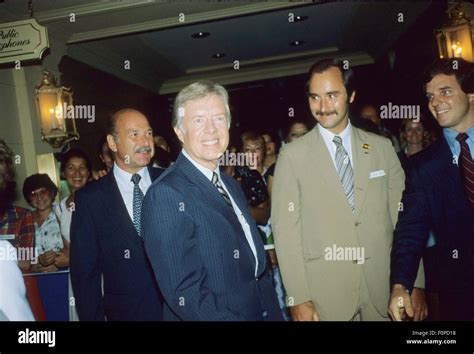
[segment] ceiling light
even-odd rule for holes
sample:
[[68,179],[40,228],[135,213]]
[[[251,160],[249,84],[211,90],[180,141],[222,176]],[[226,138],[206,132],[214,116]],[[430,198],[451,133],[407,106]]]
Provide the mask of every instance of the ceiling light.
[[218,59],[225,57],[227,55],[224,53],[216,53],[212,55],[213,58]]
[[299,46],[304,44],[306,42],[299,40],[297,40],[289,43],[291,44],[289,45],[294,46]]
[[191,37],[195,39],[199,39],[204,38],[210,36],[210,33],[208,32],[196,32],[191,35]]
[[297,16],[294,18],[294,22],[301,22],[306,20],[309,18],[306,16]]

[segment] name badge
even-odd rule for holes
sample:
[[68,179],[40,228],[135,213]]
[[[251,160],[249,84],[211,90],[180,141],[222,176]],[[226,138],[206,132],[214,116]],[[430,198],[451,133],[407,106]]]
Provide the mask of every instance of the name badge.
[[378,171],[370,172],[369,179],[371,179],[381,177],[386,175],[384,171],[385,170],[380,170]]
[[16,236],[15,234],[3,234],[5,235],[0,235],[0,240],[14,240]]

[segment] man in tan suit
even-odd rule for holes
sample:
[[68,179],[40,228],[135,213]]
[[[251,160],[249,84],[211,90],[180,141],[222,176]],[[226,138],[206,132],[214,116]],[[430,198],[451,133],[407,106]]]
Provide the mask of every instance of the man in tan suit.
[[[344,68],[342,63],[330,58],[315,63],[310,69],[307,93],[311,112],[319,124],[305,136],[287,145],[280,154],[276,167],[272,199],[272,222],[277,254],[287,295],[287,302],[294,320],[353,320],[376,321],[388,320],[387,309],[389,289],[390,250],[405,178],[404,174],[390,140],[374,134],[365,132],[352,126],[348,118],[349,104],[354,101],[355,92],[352,86],[352,72]],[[417,303],[418,319],[422,319],[426,311],[423,292],[417,290],[414,296]],[[424,279],[420,276],[417,285],[423,287]]]

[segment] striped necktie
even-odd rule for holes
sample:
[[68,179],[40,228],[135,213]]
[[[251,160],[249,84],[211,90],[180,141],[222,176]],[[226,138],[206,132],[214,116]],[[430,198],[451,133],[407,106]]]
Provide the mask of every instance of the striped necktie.
[[219,183],[219,178],[216,172],[213,172],[212,179],[212,183],[217,189],[220,194],[228,206],[229,205],[232,209],[232,204],[230,198],[228,194],[222,186],[220,182]]
[[336,169],[338,174],[345,194],[350,206],[351,206],[353,213],[355,209],[355,198],[353,176],[353,172],[350,161],[349,156],[343,146],[342,142],[342,138],[338,136],[334,136],[333,141],[336,146],[336,155],[335,153]]
[[138,174],[133,174],[131,180],[134,184],[133,195],[133,223],[136,230],[139,236],[141,236],[141,208],[144,195],[142,191],[139,186],[139,183],[142,177]]
[[474,162],[472,159],[470,150],[466,140],[468,139],[468,135],[465,133],[459,133],[456,137],[460,144],[461,148],[460,158],[458,159],[465,188],[472,207],[474,207]]

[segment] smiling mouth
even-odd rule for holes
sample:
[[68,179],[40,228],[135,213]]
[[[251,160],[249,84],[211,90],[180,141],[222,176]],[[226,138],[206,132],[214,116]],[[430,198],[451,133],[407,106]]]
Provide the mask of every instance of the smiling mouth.
[[212,146],[217,144],[218,142],[217,138],[216,140],[211,140],[203,141],[202,144],[208,146]]
[[448,109],[444,109],[442,110],[436,110],[437,115],[441,115],[446,113],[450,110]]

